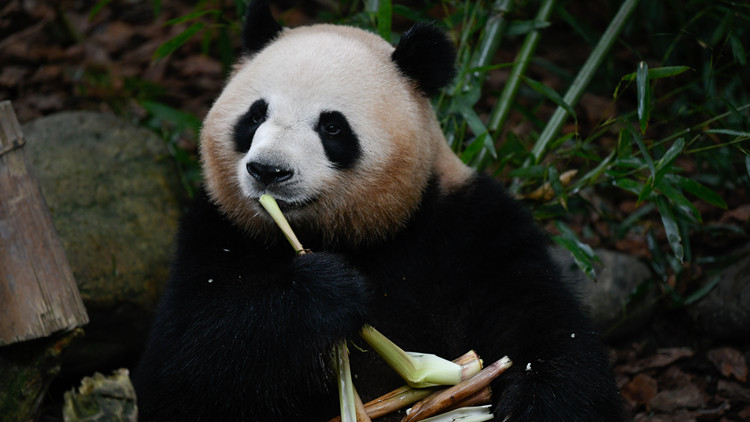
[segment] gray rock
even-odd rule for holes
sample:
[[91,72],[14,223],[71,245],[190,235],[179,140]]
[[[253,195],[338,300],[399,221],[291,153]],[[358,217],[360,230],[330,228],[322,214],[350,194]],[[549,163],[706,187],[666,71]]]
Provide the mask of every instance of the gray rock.
[[92,112],[65,112],[41,118],[22,126],[27,140],[26,150],[51,213],[91,319],[90,324],[85,327],[86,338],[71,347],[72,361],[67,367],[81,365],[77,369],[86,375],[106,365],[120,365],[122,359],[133,354],[143,339],[154,307],[168,272],[179,215],[182,188],[164,142],[148,130],[134,126],[112,115]]
[[700,301],[688,307],[688,311],[699,330],[716,339],[746,341],[750,336],[750,255],[750,249],[746,249],[738,254],[744,258],[726,268],[719,274],[720,280],[716,286]]
[[137,422],[138,416],[135,391],[130,379],[128,369],[120,368],[111,375],[106,377],[100,373],[96,373],[92,376],[83,379],[79,388],[66,392],[64,396],[63,417],[64,422]]
[[606,341],[612,341],[634,333],[648,323],[652,317],[659,297],[652,288],[643,296],[629,300],[630,296],[638,287],[653,277],[647,266],[636,258],[622,253],[601,249],[595,250],[602,263],[595,265],[596,280],[590,279],[578,268],[567,250],[557,247],[550,250],[553,256],[563,269],[566,280],[579,295],[584,305],[588,307],[596,328]]

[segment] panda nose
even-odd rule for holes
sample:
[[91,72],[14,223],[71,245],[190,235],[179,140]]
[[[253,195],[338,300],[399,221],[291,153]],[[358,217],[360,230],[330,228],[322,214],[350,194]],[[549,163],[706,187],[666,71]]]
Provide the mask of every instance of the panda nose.
[[256,162],[249,162],[246,166],[247,171],[252,177],[265,186],[284,181],[292,177],[293,173],[292,170]]

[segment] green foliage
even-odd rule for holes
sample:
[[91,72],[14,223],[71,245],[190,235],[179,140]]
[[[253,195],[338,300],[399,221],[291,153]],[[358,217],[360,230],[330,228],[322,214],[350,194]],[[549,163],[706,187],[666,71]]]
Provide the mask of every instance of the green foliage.
[[139,103],[148,113],[148,117],[142,124],[164,138],[169,151],[173,158],[180,176],[182,184],[187,194],[192,197],[201,181],[201,175],[198,161],[195,156],[179,146],[179,140],[186,139],[195,142],[201,126],[201,121],[193,115],[154,101],[144,100]]
[[[536,198],[529,203],[538,219],[552,221],[558,234],[552,239],[570,251],[580,267],[593,278],[594,252],[581,238],[589,228],[577,233],[564,222],[578,214],[605,220],[612,229],[612,243],[630,233],[646,235],[652,266],[659,279],[657,285],[677,307],[687,304],[707,293],[716,282],[711,281],[683,295],[684,286],[676,287],[667,280],[689,276],[685,269],[702,257],[695,256],[690,239],[703,233],[728,229],[714,225],[706,226],[699,209],[728,207],[723,195],[738,188],[750,189],[750,115],[750,72],[745,51],[750,5],[705,0],[656,2],[610,1],[601,9],[615,11],[606,30],[596,31],[597,22],[566,11],[576,2],[530,1],[442,1],[426,2],[447,12],[437,23],[449,30],[457,41],[459,69],[457,78],[434,102],[450,147],[466,162],[477,168],[510,178],[510,190],[521,198]],[[546,64],[546,69],[566,76],[570,86],[564,96],[535,77],[529,69],[545,61],[535,53],[539,44],[545,44],[544,32],[551,21],[566,25],[593,49],[583,60],[577,76]],[[612,107],[620,113],[583,129],[575,108],[584,91],[612,95]],[[486,74],[504,67],[512,68],[495,105],[488,110],[481,99],[497,94],[487,91]],[[618,198],[628,194],[638,207],[629,216],[591,201],[593,197]],[[492,62],[504,35],[510,38],[516,57],[512,63]],[[617,61],[613,48],[637,58],[629,65]],[[515,127],[529,124],[535,129],[516,134],[506,123],[513,117]],[[562,183],[561,174],[570,167],[578,171],[573,180]],[[573,132],[559,134],[565,120],[574,121]],[[548,121],[542,113],[552,105],[558,109]],[[707,171],[686,171],[685,162]],[[551,194],[538,195],[539,189],[546,186]],[[537,17],[531,21],[525,16],[536,11]],[[742,226],[730,229],[744,234]],[[636,51],[631,45],[645,45]]]
[[[742,189],[750,193],[750,69],[746,68],[750,5],[739,2],[704,0],[641,2],[637,0],[607,0],[582,6],[574,0],[426,0],[408,7],[388,0],[347,0],[319,12],[321,20],[364,27],[395,43],[403,26],[410,21],[432,21],[449,31],[457,46],[458,76],[433,102],[450,146],[465,163],[508,180],[511,193],[526,200],[537,218],[558,233],[552,239],[571,252],[579,266],[593,278],[596,254],[584,240],[595,230],[586,223],[595,218],[609,226],[609,245],[630,236],[645,238],[657,286],[676,307],[701,298],[715,284],[712,280],[692,289],[689,267],[698,262],[718,262],[709,256],[697,255],[691,240],[698,236],[720,236],[729,232],[744,235],[744,227],[705,223],[702,213],[728,208],[726,194]],[[167,22],[185,28],[156,52],[156,57],[166,56],[200,33],[204,35],[204,46],[225,45],[220,56],[228,69],[228,36],[239,27],[214,0],[202,0],[189,15]],[[146,104],[154,127],[164,131],[164,122],[172,121],[164,137],[171,139],[183,130],[196,130],[195,122],[182,121],[172,111]],[[584,93],[612,99],[600,121],[582,117],[579,103]],[[547,54],[556,47],[574,58],[576,64],[552,63],[561,58]],[[488,75],[501,73],[507,77],[499,93],[488,80]],[[635,202],[635,209],[626,213],[617,208],[623,201]],[[515,53],[515,59],[499,62],[500,51]],[[555,86],[542,76],[552,74],[562,82]],[[238,16],[244,7],[243,0],[235,0]]]
[[[245,0],[234,0],[234,10],[227,9],[223,0],[202,0],[197,2],[192,12],[166,22],[166,26],[180,26],[185,27],[179,33],[158,47],[153,56],[154,60],[162,59],[179,49],[196,36],[201,35],[202,53],[211,54],[213,48],[220,59],[225,74],[228,74],[234,59],[232,40],[238,38],[241,21],[237,19],[234,12],[240,17],[245,9]],[[154,14],[159,15],[161,8],[161,3],[157,0],[154,4]],[[101,0],[105,2],[110,0]]]

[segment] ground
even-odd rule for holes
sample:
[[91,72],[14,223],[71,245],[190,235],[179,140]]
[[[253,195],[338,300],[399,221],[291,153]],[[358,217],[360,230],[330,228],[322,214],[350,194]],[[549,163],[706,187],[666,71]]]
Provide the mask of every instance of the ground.
[[[0,8],[0,100],[11,99],[21,123],[62,110],[97,110],[115,113],[135,122],[142,122],[148,114],[140,100],[156,101],[202,118],[221,89],[227,68],[220,61],[202,53],[200,42],[191,42],[165,58],[154,60],[154,52],[169,39],[181,32],[187,25],[164,25],[168,19],[186,15],[193,10],[186,0],[163,5],[158,17],[154,17],[153,2],[113,1],[94,13],[96,2],[61,1],[57,2],[11,0]],[[698,331],[684,310],[670,310],[666,305],[658,307],[652,323],[638,333],[610,344],[615,374],[635,421],[729,421],[750,420],[750,387],[747,382],[750,339],[714,340],[706,333]],[[740,202],[731,204],[727,211],[714,213],[711,218],[718,222],[748,222],[750,207]],[[647,257],[646,239],[636,237],[612,246],[639,257]],[[285,23],[290,26],[307,23],[312,18],[304,9],[296,8],[284,14]],[[588,94],[582,101],[583,110],[598,110],[607,99]],[[212,50],[219,47],[217,26],[208,26],[203,29]],[[194,139],[187,133],[176,142],[188,151],[194,148]],[[605,245],[607,231],[604,227],[592,240]],[[730,246],[747,241],[742,237],[724,242]],[[633,205],[631,200],[618,204],[624,212]],[[501,84],[502,72],[496,78]],[[557,50],[558,58],[565,55]]]

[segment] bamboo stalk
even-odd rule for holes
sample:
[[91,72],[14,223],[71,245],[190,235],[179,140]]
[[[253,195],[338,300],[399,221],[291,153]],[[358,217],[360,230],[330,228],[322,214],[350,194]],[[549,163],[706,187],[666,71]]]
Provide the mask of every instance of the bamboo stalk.
[[371,326],[367,325],[359,332],[363,338],[407,383],[416,388],[438,385],[455,385],[461,381],[462,367],[459,365],[432,354],[426,354],[406,352]]
[[478,391],[488,386],[490,382],[505,371],[512,365],[512,361],[506,356],[495,362],[481,371],[476,375],[454,386],[439,392],[419,402],[408,411],[402,422],[411,422],[420,420],[437,414],[445,409],[458,403],[474,394]]
[[260,203],[273,219],[277,225],[281,230],[297,254],[300,255],[305,253],[305,251],[277,204],[274,198],[271,195],[265,194],[259,198]]
[[[334,355],[338,377],[338,382],[341,416],[342,422],[371,422],[365,411],[353,385],[351,377],[351,371],[348,352],[345,341],[340,344],[337,344],[334,349]],[[265,194],[258,198],[262,206],[271,216],[282,231],[292,247],[299,256],[310,252],[303,248],[280,209],[275,199],[271,195]]]
[[[514,4],[513,0],[497,0],[493,2],[489,16],[481,33],[479,42],[470,62],[470,68],[479,68],[489,66],[497,50],[507,29],[508,22],[505,18],[506,14],[510,13],[513,9]],[[476,71],[473,75],[481,84],[487,74],[487,70]]]
[[[520,50],[516,57],[514,66],[511,71],[506,84],[495,107],[494,107],[488,120],[487,129],[494,134],[501,130],[510,112],[514,100],[521,82],[521,76],[525,73],[532,56],[538,44],[541,34],[540,30],[534,29],[528,33]],[[554,7],[555,0],[544,0],[537,13],[535,21],[547,21],[549,18]]]
[[[389,414],[419,401],[433,394],[437,391],[433,388],[416,388],[406,385],[389,392],[364,404],[364,410],[369,417],[374,419]],[[481,360],[475,351],[472,350],[452,361],[462,367],[462,380],[468,379],[479,373],[482,368],[482,364]],[[488,403],[490,399],[490,391],[488,387],[479,391],[468,399],[461,402],[460,406],[470,406],[483,403]],[[329,422],[341,422],[340,415],[327,421]]]
[[[574,80],[563,98],[564,102],[571,107],[575,106],[601,63],[627,22],[630,16],[638,4],[638,0],[625,0],[596,45]],[[534,160],[538,163],[545,154],[547,146],[557,134],[567,118],[567,113],[563,107],[558,106],[532,149]]]

